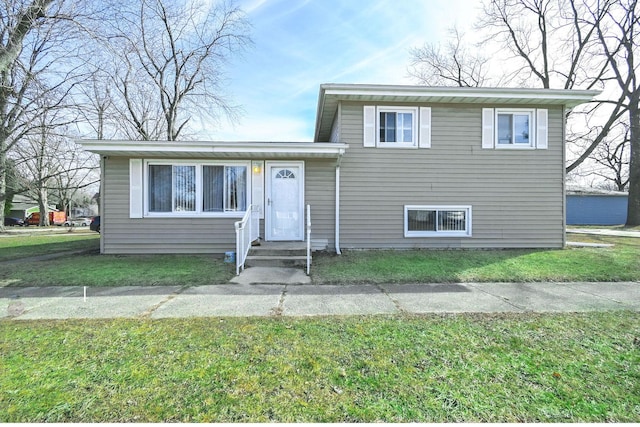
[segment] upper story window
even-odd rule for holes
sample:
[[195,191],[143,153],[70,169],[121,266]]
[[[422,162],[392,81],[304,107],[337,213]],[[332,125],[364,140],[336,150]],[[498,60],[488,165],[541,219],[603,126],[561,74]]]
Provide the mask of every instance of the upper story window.
[[416,107],[400,106],[396,107],[386,106],[364,106],[363,114],[364,130],[363,147],[413,148],[429,148],[431,143],[431,107]]
[[147,162],[147,177],[145,181],[146,207],[145,212],[151,216],[194,215],[211,215],[243,213],[247,208],[248,193],[249,187],[247,180],[248,165],[244,164],[184,163],[179,162],[169,163],[157,162]]
[[415,131],[414,120],[415,115],[413,111],[390,111],[380,110],[379,115],[379,142],[384,143],[398,143],[413,144]]
[[487,149],[548,149],[548,109],[508,108],[482,108],[482,148]]
[[508,111],[496,110],[497,134],[497,147],[506,146],[510,145],[515,146],[531,147],[533,140],[533,131],[532,127],[533,121],[533,110],[521,111]]
[[378,143],[382,146],[386,144],[397,146],[403,145],[408,146],[416,146],[416,137],[417,131],[416,127],[417,119],[417,108],[390,108],[378,107]]

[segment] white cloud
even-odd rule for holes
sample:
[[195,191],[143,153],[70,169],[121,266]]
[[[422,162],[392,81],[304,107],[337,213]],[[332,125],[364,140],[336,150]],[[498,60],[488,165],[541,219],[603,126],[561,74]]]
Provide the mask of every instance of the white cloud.
[[250,14],[254,12],[263,6],[268,0],[254,0],[250,1],[244,1],[240,3],[245,13]]

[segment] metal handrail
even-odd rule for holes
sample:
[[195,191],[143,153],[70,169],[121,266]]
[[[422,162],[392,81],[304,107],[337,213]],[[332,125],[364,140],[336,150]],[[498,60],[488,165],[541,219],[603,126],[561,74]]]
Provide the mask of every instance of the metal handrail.
[[307,216],[306,214],[307,220],[306,236],[307,246],[307,261],[306,274],[309,275],[310,273],[310,268],[312,259],[311,252],[311,220],[310,205],[307,205]]
[[247,210],[241,221],[238,221],[234,223],[236,235],[236,275],[239,275],[241,270],[244,270],[246,258],[251,247],[252,237],[252,223],[251,219],[253,215],[253,205],[250,205]]

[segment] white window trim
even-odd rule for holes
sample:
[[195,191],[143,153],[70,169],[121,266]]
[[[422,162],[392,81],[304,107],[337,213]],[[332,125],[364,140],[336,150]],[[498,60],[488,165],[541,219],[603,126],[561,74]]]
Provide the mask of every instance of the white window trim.
[[[247,211],[217,212],[202,212],[202,166],[245,166],[247,171],[246,186],[246,203],[247,207],[251,205],[252,189],[252,175],[251,162],[247,161],[216,161],[172,160],[159,160],[152,159],[144,161],[143,176],[144,217],[151,218],[242,218]],[[196,210],[184,212],[149,212],[148,188],[149,182],[149,165],[195,166],[196,172]]]
[[[472,205],[404,205],[404,238],[419,237],[472,237]],[[466,230],[462,231],[408,231],[408,210],[434,210],[438,211],[455,210],[466,210]]]
[[[379,148],[418,148],[419,134],[418,121],[419,107],[388,106],[377,106],[375,116],[375,136],[376,146]],[[412,113],[412,142],[380,142],[380,113]]]
[[[517,150],[529,150],[536,149],[536,109],[520,108],[496,108],[494,114],[494,146],[496,149]],[[530,130],[529,135],[529,144],[498,144],[498,114],[523,114],[525,113],[529,115],[529,126]]]

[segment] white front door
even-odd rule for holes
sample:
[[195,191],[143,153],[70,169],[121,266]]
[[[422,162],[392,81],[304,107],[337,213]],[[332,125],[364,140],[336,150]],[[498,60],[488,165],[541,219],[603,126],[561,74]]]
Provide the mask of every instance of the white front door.
[[265,221],[266,240],[291,241],[303,241],[304,209],[304,162],[266,162],[266,190],[267,201]]

